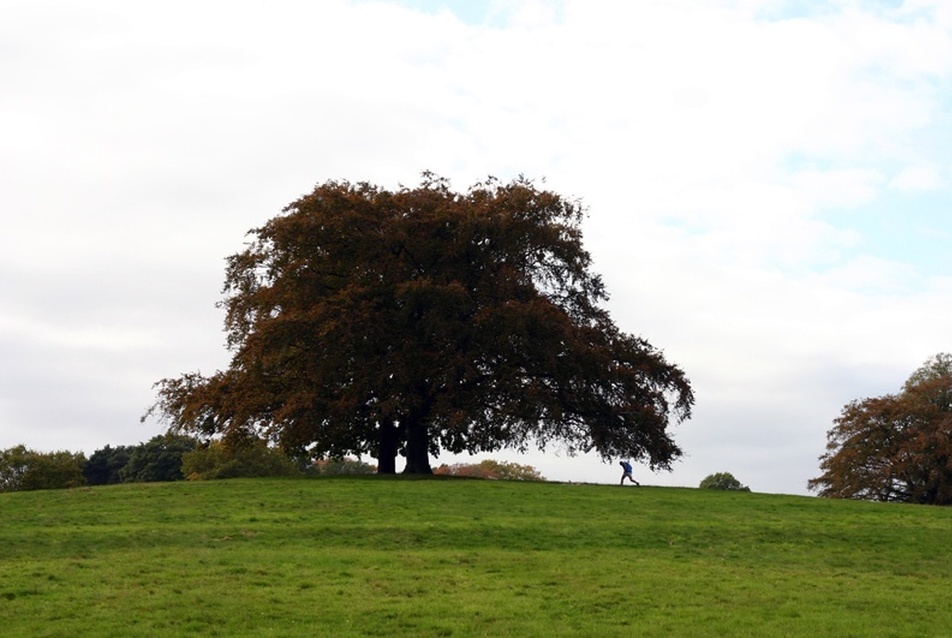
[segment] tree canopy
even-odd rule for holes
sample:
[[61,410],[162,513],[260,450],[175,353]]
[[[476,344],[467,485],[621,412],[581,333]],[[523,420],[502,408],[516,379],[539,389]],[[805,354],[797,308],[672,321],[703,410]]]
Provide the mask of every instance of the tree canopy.
[[689,418],[694,396],[685,374],[644,339],[621,332],[601,305],[608,296],[581,243],[582,206],[521,178],[505,184],[491,178],[458,194],[446,181],[426,172],[420,186],[390,191],[370,184],[328,181],[255,230],[246,249],[228,258],[222,303],[231,362],[229,368],[207,377],[195,372],[158,382],[158,400],[143,418],[158,413],[174,431],[233,439],[266,438],[291,453],[334,458],[368,453],[378,458],[378,472],[394,473],[398,452],[406,457],[406,473],[430,473],[429,455],[445,450],[455,453],[562,444],[569,453],[594,450],[604,457],[623,456],[646,462],[654,469],[667,467],[682,454],[669,433],[670,421]]
[[83,467],[83,474],[88,485],[103,485],[121,483],[120,472],[127,464],[134,448],[127,446],[121,446],[113,447],[107,444],[105,447],[97,450],[88,458]]
[[931,358],[909,377],[899,393],[854,401],[846,405],[828,433],[827,452],[820,457],[822,475],[809,481],[807,487],[825,497],[947,505],[952,504],[952,355],[942,353]]
[[182,472],[182,457],[197,447],[198,441],[189,436],[170,434],[168,435],[158,435],[145,442],[130,448],[128,459],[118,472],[120,482],[152,482],[175,481],[184,479]]

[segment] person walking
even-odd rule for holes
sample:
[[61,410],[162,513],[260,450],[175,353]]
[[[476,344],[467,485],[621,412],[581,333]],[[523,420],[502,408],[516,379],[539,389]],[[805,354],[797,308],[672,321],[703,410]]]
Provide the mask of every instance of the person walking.
[[620,485],[624,486],[624,482],[627,477],[632,482],[637,486],[641,485],[633,478],[632,473],[633,470],[632,467],[628,461],[621,461],[620,464],[623,468],[623,474],[621,478]]

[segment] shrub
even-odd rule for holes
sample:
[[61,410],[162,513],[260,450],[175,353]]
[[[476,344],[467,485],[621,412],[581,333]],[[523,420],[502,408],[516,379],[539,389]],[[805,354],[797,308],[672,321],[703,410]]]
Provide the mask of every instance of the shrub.
[[279,450],[268,446],[262,441],[250,443],[234,449],[220,441],[212,441],[208,445],[197,448],[183,455],[181,469],[184,476],[190,480],[208,480],[232,478],[269,477],[291,476],[299,473],[295,463]]
[[743,491],[750,492],[749,487],[742,485],[731,473],[725,472],[720,472],[705,477],[700,483],[699,488],[704,489]]

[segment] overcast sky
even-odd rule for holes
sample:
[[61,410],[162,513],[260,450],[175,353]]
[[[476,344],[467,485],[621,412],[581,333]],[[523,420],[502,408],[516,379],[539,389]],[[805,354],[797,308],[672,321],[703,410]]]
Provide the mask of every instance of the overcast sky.
[[[943,0],[876,1],[664,0],[531,2],[405,1],[0,0],[0,358],[0,450],[21,443],[38,450],[94,451],[102,446],[140,443],[163,431],[160,423],[138,419],[154,399],[153,381],[191,371],[213,372],[229,364],[219,308],[225,257],[241,250],[248,232],[327,178],[414,186],[425,168],[445,176],[460,190],[490,174],[507,180],[521,173],[588,205],[584,241],[612,296],[608,306],[621,329],[645,337],[685,370],[697,394],[694,418],[674,428],[685,455],[671,473],[634,472],[643,484],[696,486],[709,473],[726,470],[758,492],[806,494],[833,419],[848,401],[897,391],[907,376],[934,353],[952,351],[952,5]],[[589,456],[570,458],[555,446],[545,453],[481,455],[531,464],[552,480],[615,482],[621,469]]]

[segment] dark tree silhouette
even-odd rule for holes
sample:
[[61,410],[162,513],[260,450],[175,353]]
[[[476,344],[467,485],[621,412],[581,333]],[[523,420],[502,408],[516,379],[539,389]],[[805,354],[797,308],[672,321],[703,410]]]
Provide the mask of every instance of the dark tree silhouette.
[[97,450],[88,458],[83,467],[83,474],[88,485],[98,485],[121,483],[120,472],[128,462],[133,448],[128,446],[118,446],[114,448],[109,445]]
[[175,481],[184,479],[181,469],[183,456],[197,447],[199,441],[189,436],[168,434],[155,436],[148,441],[130,448],[128,460],[118,473],[121,482],[154,482]]
[[297,456],[304,450],[316,457],[369,453],[376,456],[380,473],[394,473],[398,453],[404,454],[408,473],[431,473],[429,456],[443,449],[460,454],[561,442],[571,453],[596,449],[599,454],[645,460],[652,468],[667,468],[682,452],[668,433],[669,421],[689,418],[694,395],[684,374],[645,340],[620,331],[599,304],[607,298],[601,278],[590,271],[591,260],[581,243],[582,206],[520,178],[506,185],[492,179],[458,194],[444,180],[426,173],[421,186],[390,191],[366,183],[326,182],[252,233],[249,247],[228,259],[223,303],[228,345],[233,354],[230,367],[209,377],[194,373],[158,382],[158,400],[146,415],[160,413],[172,430],[233,439],[267,437]]

